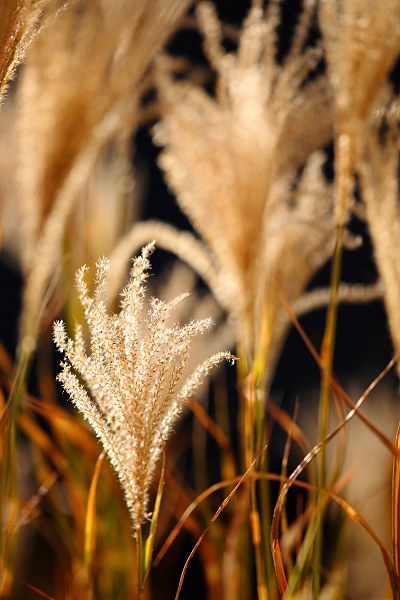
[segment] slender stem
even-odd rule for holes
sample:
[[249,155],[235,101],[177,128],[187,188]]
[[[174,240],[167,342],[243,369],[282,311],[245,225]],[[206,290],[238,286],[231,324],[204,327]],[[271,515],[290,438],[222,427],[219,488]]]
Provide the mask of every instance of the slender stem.
[[[250,482],[250,521],[252,540],[254,550],[257,581],[257,586],[258,600],[268,600],[268,582],[266,564],[267,563],[262,536],[262,531],[257,498],[257,483],[254,477]],[[257,405],[256,393],[253,374],[249,375],[249,390],[248,394],[249,398],[248,406],[251,411],[251,418],[250,439],[248,443],[252,450],[254,456],[258,445],[257,434],[258,424],[257,413],[259,413],[259,408]],[[262,506],[263,511],[266,507]]]
[[[338,230],[331,277],[331,297],[328,310],[327,321],[321,352],[321,361],[323,366],[319,410],[319,441],[323,440],[328,432],[330,400],[330,383],[332,374],[336,331],[338,303],[337,298],[341,272],[343,241],[343,227],[339,227]],[[325,444],[321,450],[317,463],[317,480],[318,488],[316,505],[317,509],[316,520],[317,533],[314,548],[313,581],[313,596],[315,600],[319,597],[321,589],[321,568],[323,549],[323,511],[319,508],[320,504],[321,490],[326,487],[326,449]]]
[[137,530],[136,537],[136,547],[137,569],[137,600],[143,600],[144,584],[145,565],[144,562],[144,548],[143,541],[142,528],[141,527]]
[[[272,303],[265,303],[262,310],[260,331],[257,337],[257,342],[253,340],[250,348],[245,343],[240,346],[246,348],[245,360],[239,362],[242,368],[239,374],[244,403],[244,444],[246,468],[250,466],[265,444],[265,392],[266,386],[265,375],[270,345],[271,313]],[[276,589],[275,583],[273,562],[269,544],[269,532],[271,521],[271,505],[269,484],[263,481],[258,485],[254,477],[249,483],[250,511],[250,524],[256,571],[258,600],[268,600],[273,597]],[[265,454],[256,466],[258,470],[268,470],[268,460]]]
[[[343,227],[338,227],[337,239],[333,261],[331,280],[331,295],[327,318],[327,322],[323,340],[321,355],[321,360],[323,368],[322,373],[322,381],[320,399],[319,426],[319,439],[320,441],[326,437],[328,431],[329,415],[330,380],[332,375],[337,322],[338,304],[338,290],[340,281],[343,249]],[[318,484],[321,488],[326,486],[326,446],[321,449],[320,457],[318,463]]]
[[[240,359],[238,362],[238,376],[243,408],[242,410],[243,438],[243,447],[245,459],[245,470],[249,469],[253,463],[257,444],[256,440],[255,413],[257,411],[255,406],[256,402],[255,394],[254,375],[252,368],[253,361],[249,353],[243,350],[245,344],[238,343],[238,351]],[[257,499],[256,481],[253,477],[249,484],[250,514],[250,527],[255,560],[258,600],[268,600],[268,590],[265,555],[263,550],[262,535]]]
[[[335,199],[337,231],[335,248],[333,257],[330,286],[330,300],[327,315],[327,319],[321,352],[322,376],[319,409],[319,442],[327,436],[329,421],[330,395],[330,384],[332,376],[338,312],[338,294],[341,276],[343,252],[343,244],[344,232],[352,183],[353,147],[352,140],[346,135],[339,135],[336,146],[336,158],[335,162],[336,180],[336,195]],[[313,575],[312,592],[314,600],[319,599],[321,588],[321,568],[323,549],[323,523],[325,511],[318,509],[322,489],[326,487],[326,449],[324,445],[319,455],[317,465],[317,480],[318,488],[316,506],[316,524],[317,530],[313,558]]]

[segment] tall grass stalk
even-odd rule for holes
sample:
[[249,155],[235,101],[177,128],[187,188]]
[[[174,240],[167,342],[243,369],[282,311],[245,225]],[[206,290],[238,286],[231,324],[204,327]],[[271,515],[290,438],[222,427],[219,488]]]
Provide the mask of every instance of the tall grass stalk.
[[398,426],[395,444],[397,452],[393,459],[392,490],[392,550],[393,560],[397,576],[400,582],[400,426]]
[[85,523],[84,561],[88,599],[89,600],[93,600],[94,596],[93,566],[96,536],[96,496],[97,486],[103,461],[105,456],[104,450],[99,456],[96,462],[92,480],[89,491],[87,505],[87,509]]
[[[336,170],[335,179],[336,187],[335,196],[336,218],[337,225],[336,242],[332,261],[330,287],[331,294],[327,313],[327,317],[321,352],[321,365],[322,373],[319,406],[319,418],[318,422],[319,442],[325,440],[328,432],[330,407],[331,381],[333,369],[338,311],[338,297],[342,268],[344,234],[351,194],[353,159],[352,147],[349,138],[340,135],[336,147],[337,154],[335,162]],[[321,572],[324,541],[323,526],[324,521],[323,510],[317,509],[316,516],[317,523],[315,544],[313,550],[313,564],[312,587],[314,600],[320,597],[321,585]],[[317,482],[319,491],[325,489],[327,484],[326,477],[326,445],[323,446],[317,460]],[[317,507],[320,501],[320,491],[317,495]]]
[[[331,381],[333,366],[337,321],[338,301],[338,292],[341,274],[341,269],[343,246],[343,226],[338,226],[337,239],[332,267],[331,280],[331,297],[328,310],[326,327],[323,339],[321,356],[322,370],[322,375],[319,408],[319,420],[318,424],[320,441],[325,440],[328,431],[330,407]],[[323,515],[324,511],[320,509],[320,492],[318,492],[316,508],[317,512],[316,537],[313,551],[314,555],[313,566],[313,599],[319,598],[321,587],[321,574],[323,547]],[[317,461],[317,481],[319,490],[326,488],[326,448],[324,444]]]
[[[238,346],[242,349],[239,353],[238,374],[243,406],[242,411],[244,426],[242,432],[246,470],[254,463],[256,470],[264,473],[268,473],[268,450],[261,452],[267,443],[266,414],[267,373],[269,368],[268,362],[271,339],[271,327],[273,320],[273,303],[265,301],[262,306],[260,324],[260,330],[255,336],[251,334],[252,328],[252,318],[247,326],[238,329],[243,334]],[[255,562],[257,582],[257,592],[259,600],[269,600],[275,598],[277,593],[272,555],[269,543],[269,533],[272,515],[270,484],[264,480],[258,482],[254,477],[248,482],[250,507],[249,521]]]

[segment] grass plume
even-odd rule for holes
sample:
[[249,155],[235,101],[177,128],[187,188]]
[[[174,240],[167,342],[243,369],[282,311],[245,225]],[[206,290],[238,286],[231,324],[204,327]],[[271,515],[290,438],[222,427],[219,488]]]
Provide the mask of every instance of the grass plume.
[[185,296],[179,296],[169,303],[152,298],[146,319],[142,314],[145,295],[145,283],[150,265],[148,257],[155,245],[148,245],[134,261],[129,282],[122,292],[121,312],[110,316],[105,307],[106,274],[110,266],[105,258],[97,262],[96,285],[93,297],[89,296],[84,277],[84,266],[77,274],[77,285],[90,335],[90,354],[86,354],[82,328],[78,326],[74,341],[68,338],[64,324],[59,321],[54,324],[54,339],[58,349],[66,356],[58,378],[74,403],[91,425],[107,453],[123,487],[134,530],[138,530],[147,518],[149,489],[162,448],[185,402],[201,383],[212,367],[224,359],[234,361],[232,355],[224,351],[214,354],[197,367],[185,382],[180,381],[189,354],[191,338],[208,330],[212,324],[209,319],[193,321],[181,327],[177,324],[167,326],[166,321],[173,309]]

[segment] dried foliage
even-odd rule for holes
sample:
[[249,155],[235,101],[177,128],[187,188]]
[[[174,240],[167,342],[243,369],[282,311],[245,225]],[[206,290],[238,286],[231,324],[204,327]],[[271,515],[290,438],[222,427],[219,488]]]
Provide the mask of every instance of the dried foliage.
[[[104,292],[109,264],[105,258],[97,263],[96,286],[93,298],[89,296],[84,278],[85,266],[77,274],[77,285],[90,335],[90,354],[86,353],[82,327],[77,327],[74,341],[68,338],[63,323],[59,321],[54,325],[54,340],[59,350],[65,354],[66,362],[62,363],[63,370],[58,377],[74,403],[87,419],[101,441],[118,475],[125,494],[134,529],[140,528],[146,518],[148,507],[148,492],[162,448],[185,402],[201,383],[212,367],[224,359],[234,362],[232,355],[224,351],[214,354],[197,367],[185,382],[180,382],[188,358],[191,338],[208,330],[211,324],[210,319],[192,321],[181,328],[177,323],[168,326],[166,322],[171,312],[183,299],[184,294],[167,303],[153,297],[146,320],[142,313],[147,272],[150,267],[148,257],[154,246],[150,245],[144,248],[140,257],[134,260],[129,283],[123,291],[120,314],[109,315],[105,307]],[[87,389],[80,382],[81,377]]]

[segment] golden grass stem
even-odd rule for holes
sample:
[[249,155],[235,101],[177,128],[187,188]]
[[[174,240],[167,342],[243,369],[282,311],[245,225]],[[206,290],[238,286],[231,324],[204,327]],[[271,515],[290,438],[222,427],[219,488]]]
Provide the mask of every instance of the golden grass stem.
[[[239,345],[240,349],[246,348],[246,352],[240,352],[241,359],[238,364],[239,368],[238,372],[244,407],[244,437],[243,444],[247,470],[252,463],[261,472],[268,472],[268,457],[266,453],[262,453],[262,449],[266,444],[265,414],[266,406],[266,377],[271,339],[271,330],[273,318],[273,303],[265,301],[262,306],[260,330],[255,340],[253,335],[247,335],[247,345],[245,340]],[[269,482],[263,481],[258,482],[253,477],[249,483],[250,515],[250,526],[255,562],[258,600],[269,600],[275,597],[276,592],[274,568],[272,556],[269,544],[269,535],[272,513]],[[252,328],[243,326],[241,332],[252,332]],[[255,462],[255,457],[259,457]]]
[[[392,490],[392,545],[393,559],[397,576],[400,577],[400,500],[400,454],[395,454],[393,461]],[[400,451],[400,426],[399,424],[396,435],[396,442],[395,442],[397,450]]]
[[[335,162],[336,172],[336,195],[335,199],[336,215],[336,240],[332,263],[330,286],[330,299],[327,314],[327,318],[321,351],[322,375],[319,408],[319,441],[324,440],[327,435],[329,423],[330,397],[331,380],[333,367],[338,311],[338,296],[341,276],[343,251],[344,232],[351,190],[352,178],[353,155],[351,142],[347,136],[339,135],[336,146],[337,153]],[[314,547],[313,560],[312,592],[314,600],[318,600],[321,589],[321,569],[323,546],[323,511],[316,511],[317,526],[317,533]],[[317,481],[318,489],[326,489],[326,449],[323,445],[317,463]],[[317,496],[317,505],[319,504],[320,494],[318,491]]]
[[93,560],[96,537],[96,497],[97,487],[101,469],[105,455],[104,450],[99,456],[97,461],[95,467],[89,491],[85,523],[84,557],[84,563],[85,569],[88,600],[92,600],[94,596],[93,565]]
[[[245,460],[245,466],[247,470],[255,463],[254,455],[258,444],[259,420],[256,415],[260,412],[257,406],[254,373],[251,359],[247,358],[248,354],[241,351],[239,352],[238,371],[239,388],[241,391],[243,407],[242,412],[244,426],[243,429],[243,444]],[[250,510],[249,516],[251,536],[254,554],[256,572],[258,600],[268,600],[268,582],[266,566],[266,558],[263,547],[261,522],[258,508],[256,482],[253,478],[249,483],[249,488]],[[242,350],[243,344],[238,345]]]
[[[269,501],[266,507],[263,503],[260,503],[261,511],[259,509],[259,503],[257,497],[257,483],[254,478],[249,482],[250,490],[250,512],[249,516],[252,541],[254,551],[257,583],[257,588],[258,600],[268,600],[270,597],[268,591],[268,582],[267,557],[263,540],[263,527],[266,521],[269,521],[268,514],[264,514],[269,510]],[[258,396],[255,383],[254,371],[252,371],[248,377],[248,401],[246,405],[250,413],[248,417],[248,421],[250,425],[248,432],[249,436],[247,447],[250,448],[253,456],[257,456],[257,449],[261,441],[263,418],[261,400]],[[257,467],[258,460],[255,466]]]
[[[338,305],[338,291],[340,282],[343,248],[343,241],[344,227],[339,224],[331,276],[331,296],[328,309],[327,320],[321,351],[322,371],[322,376],[319,409],[319,441],[324,440],[327,436],[329,421],[331,378],[332,374],[336,333]],[[321,567],[323,547],[323,511],[317,511],[317,533],[314,547],[313,566],[313,599],[318,600],[321,589]],[[326,489],[326,448],[323,444],[317,463],[317,477],[318,489]],[[317,504],[318,506],[320,493],[317,492]]]
[[142,527],[139,527],[135,534],[136,536],[136,547],[137,569],[137,600],[143,600],[144,588],[145,566],[144,546],[143,541]]

